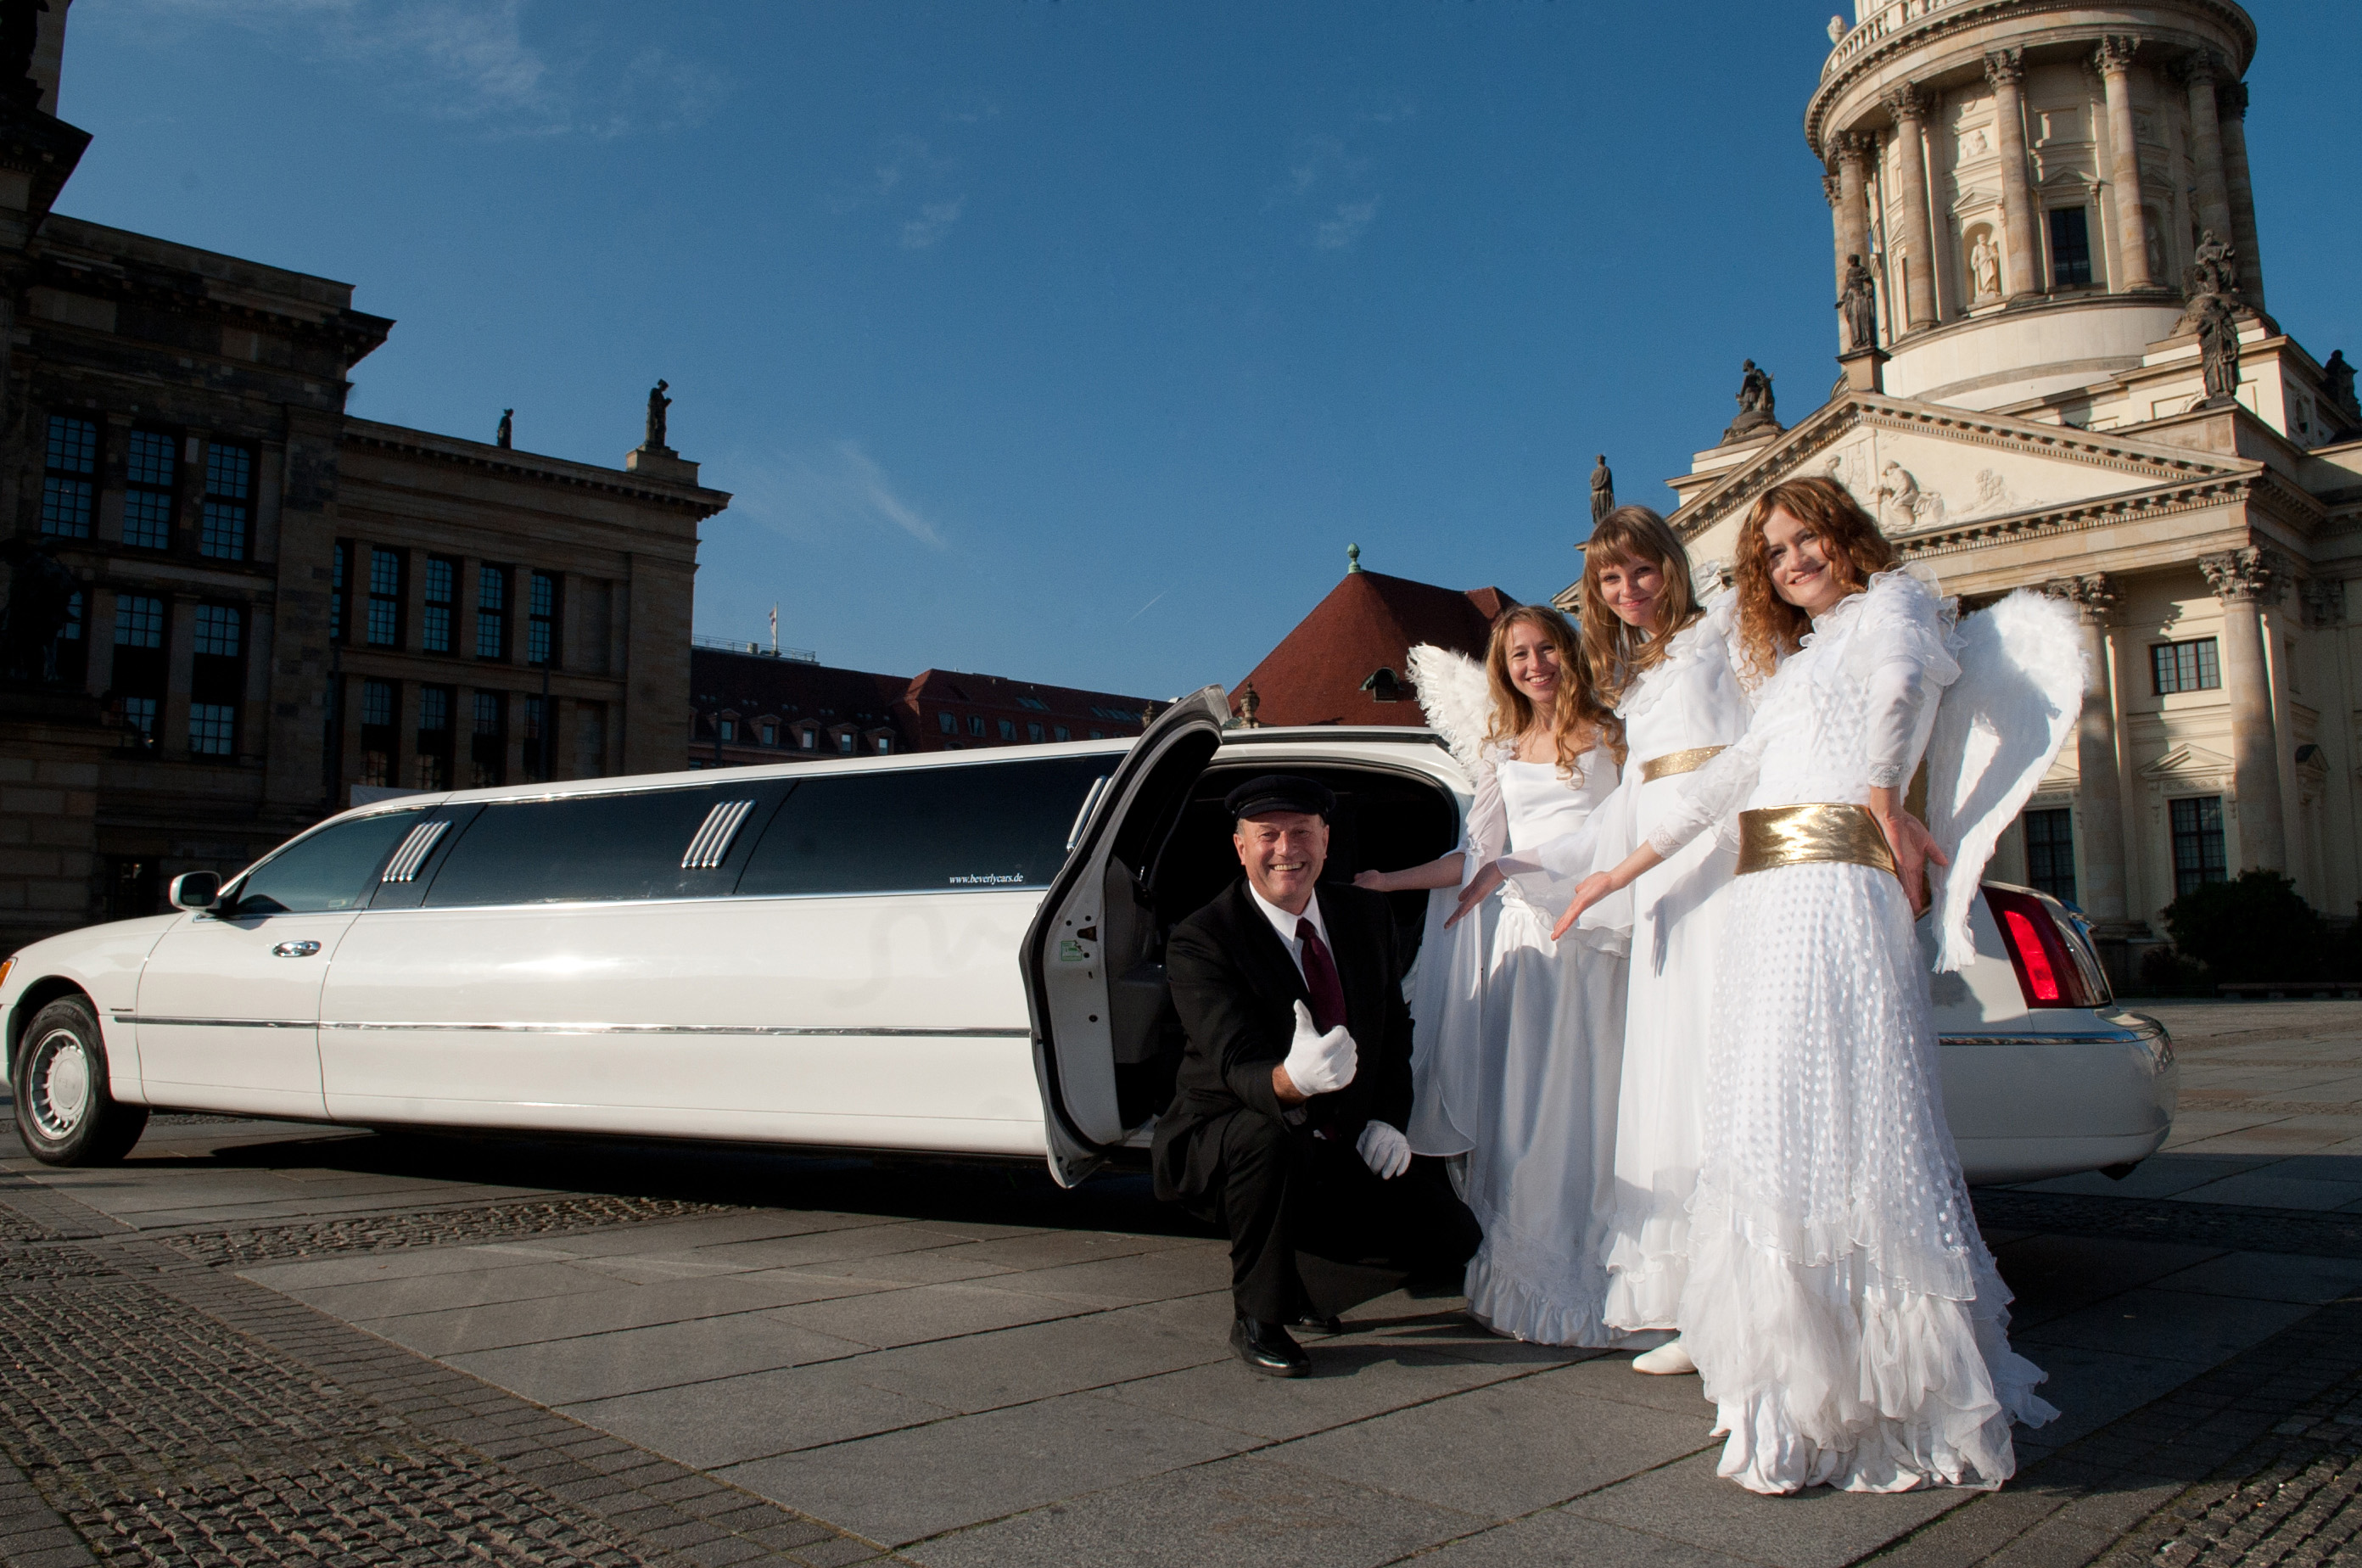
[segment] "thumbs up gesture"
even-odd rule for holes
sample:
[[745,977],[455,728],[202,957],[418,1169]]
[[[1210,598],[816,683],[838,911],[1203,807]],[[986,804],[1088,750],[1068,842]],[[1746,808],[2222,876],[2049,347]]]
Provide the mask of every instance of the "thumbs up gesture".
[[1341,1024],[1324,1032],[1318,1031],[1307,1004],[1301,1000],[1295,1002],[1295,1033],[1282,1068],[1292,1084],[1308,1098],[1344,1088],[1353,1080],[1357,1066],[1357,1049],[1351,1034]]

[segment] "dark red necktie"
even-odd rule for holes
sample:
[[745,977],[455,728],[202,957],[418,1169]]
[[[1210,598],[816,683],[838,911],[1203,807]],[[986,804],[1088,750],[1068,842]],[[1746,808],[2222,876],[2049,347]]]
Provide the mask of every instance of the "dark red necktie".
[[1323,1032],[1346,1023],[1346,1007],[1342,986],[1331,955],[1309,919],[1299,919],[1297,935],[1301,945],[1302,969],[1315,1026]]

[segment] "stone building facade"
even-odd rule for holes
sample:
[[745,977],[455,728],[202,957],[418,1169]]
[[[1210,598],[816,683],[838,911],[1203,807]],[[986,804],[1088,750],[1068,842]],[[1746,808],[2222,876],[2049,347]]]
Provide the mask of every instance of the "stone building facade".
[[693,709],[686,757],[691,768],[810,760],[856,755],[884,755],[1136,737],[1164,704],[1152,700],[966,672],[929,669],[911,678],[854,670],[764,651],[755,645],[707,646],[690,649]]
[[[1996,857],[1995,874],[2070,895],[2092,918],[2120,964],[2158,937],[2158,915],[2183,890],[2252,867],[2285,872],[2318,909],[2347,915],[2362,898],[2362,646],[2347,615],[2346,580],[2362,573],[2362,414],[2341,356],[2316,357],[2270,316],[2244,132],[2255,22],[2228,0],[2065,4],[2063,0],[1867,0],[1835,45],[1805,111],[1805,138],[1824,170],[1839,282],[1857,255],[1877,281],[1878,347],[1840,354],[1845,374],[1830,402],[1795,425],[1703,450],[1676,479],[1674,524],[1701,562],[1722,562],[1754,497],[1781,478],[1824,473],[1846,483],[1902,548],[1971,607],[2017,587],[2047,588],[2081,608],[2093,680],[2078,734]],[[2219,293],[2236,351],[2206,351],[2197,320]]]
[[[678,766],[699,522],[728,503],[668,450],[645,447],[614,469],[352,418],[345,412],[352,366],[383,341],[392,323],[353,308],[352,286],[50,213],[84,138],[41,109],[9,101],[0,115],[0,557],[8,561],[8,664],[0,705],[0,947],[86,921],[149,912],[174,873],[232,869],[364,790],[564,778]],[[53,0],[34,68],[51,105],[66,5]]]

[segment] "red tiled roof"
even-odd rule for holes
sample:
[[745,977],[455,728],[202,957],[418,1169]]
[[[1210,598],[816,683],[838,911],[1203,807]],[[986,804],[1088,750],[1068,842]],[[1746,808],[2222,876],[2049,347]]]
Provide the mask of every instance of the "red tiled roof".
[[1403,679],[1407,653],[1415,644],[1429,643],[1482,657],[1496,617],[1517,602],[1496,587],[1462,591],[1370,571],[1350,572],[1255,668],[1231,694],[1234,711],[1240,690],[1252,683],[1259,699],[1258,719],[1264,724],[1424,724],[1425,719],[1406,681],[1397,701],[1379,701],[1363,685],[1382,668]]

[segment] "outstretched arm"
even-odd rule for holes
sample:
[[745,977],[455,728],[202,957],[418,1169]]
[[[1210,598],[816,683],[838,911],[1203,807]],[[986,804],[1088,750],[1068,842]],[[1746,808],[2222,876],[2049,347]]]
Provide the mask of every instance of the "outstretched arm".
[[1551,936],[1554,941],[1563,937],[1585,911],[1610,894],[1628,887],[1638,878],[1663,862],[1665,857],[1651,845],[1645,843],[1609,871],[1594,874],[1579,884],[1568,907],[1553,927]]
[[1423,865],[1393,871],[1367,870],[1355,875],[1353,886],[1378,892],[1422,890],[1458,886],[1463,877],[1466,856],[1462,851],[1456,850]]

